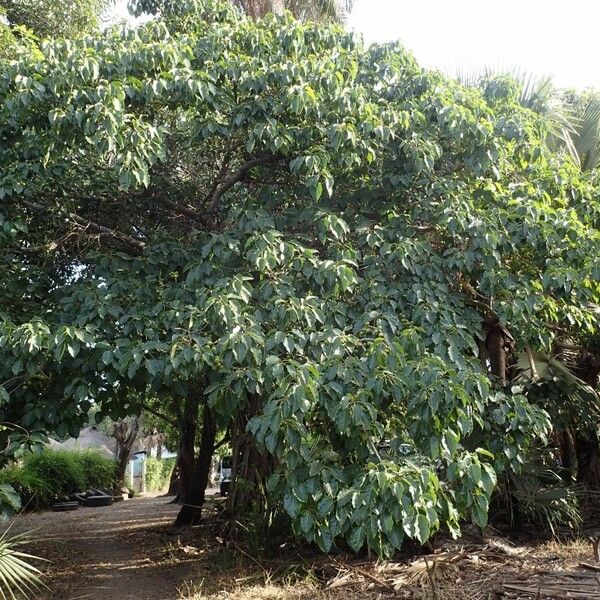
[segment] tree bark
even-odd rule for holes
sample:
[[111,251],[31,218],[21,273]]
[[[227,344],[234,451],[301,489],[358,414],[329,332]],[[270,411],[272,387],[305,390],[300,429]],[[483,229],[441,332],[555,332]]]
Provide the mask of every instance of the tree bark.
[[127,468],[131,455],[131,451],[138,434],[140,425],[139,418],[135,416],[129,424],[127,421],[122,420],[116,423],[114,427],[114,434],[117,444],[117,458],[116,481],[116,489],[118,490],[123,487]]
[[178,458],[177,458],[173,469],[171,475],[168,490],[165,496],[175,496],[174,500],[170,503],[176,503],[178,498],[179,480],[179,473]]
[[600,443],[596,431],[576,431],[575,445],[577,458],[577,481],[592,489],[600,489]]
[[499,382],[503,387],[507,385],[508,378],[507,365],[507,351],[513,349],[515,345],[515,339],[507,328],[503,326],[496,314],[489,314],[484,318],[482,323],[485,334],[484,353],[480,346],[480,356],[483,356],[483,360],[488,359],[491,373]]
[[183,504],[175,522],[175,526],[189,526],[198,524],[201,520],[202,510],[205,499],[205,491],[208,484],[216,435],[216,424],[212,410],[206,403],[203,408],[201,440],[199,454],[195,462],[192,480],[185,493],[181,494]]
[[486,347],[490,364],[490,368],[492,375],[496,377],[502,386],[505,386],[507,382],[506,369],[506,362],[505,339],[502,329],[499,326],[495,325],[489,328],[486,338]]
[[[579,430],[575,431],[575,447],[577,458],[577,481],[592,489],[600,489],[600,441],[596,429],[591,428],[583,431]],[[598,387],[600,372],[600,357],[586,351],[584,351],[579,358],[578,363],[580,374],[580,378],[594,389]]]
[[188,392],[185,401],[183,410],[179,422],[181,432],[180,436],[176,469],[178,478],[177,483],[177,493],[174,502],[181,502],[190,487],[192,480],[194,467],[195,447],[195,442],[198,424],[198,413],[200,402],[200,393],[196,387],[192,386]]
[[268,477],[272,474],[275,468],[275,458],[271,455],[260,451],[253,435],[247,431],[247,425],[249,420],[260,412],[261,407],[259,395],[249,395],[246,412],[238,417],[232,427],[232,474],[230,491],[228,497],[228,509],[232,519],[230,528],[233,534],[235,516],[242,514],[251,506],[259,510],[265,508],[265,498],[264,493]]

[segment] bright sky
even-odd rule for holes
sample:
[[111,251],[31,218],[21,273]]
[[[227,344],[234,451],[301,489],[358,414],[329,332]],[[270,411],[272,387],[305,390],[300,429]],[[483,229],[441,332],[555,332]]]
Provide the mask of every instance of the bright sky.
[[[348,24],[352,29],[363,34],[368,42],[398,40],[413,52],[421,65],[454,74],[459,70],[470,72],[486,67],[502,69],[518,69],[538,75],[551,75],[558,87],[600,87],[600,0],[357,0]],[[117,0],[112,17],[127,17],[126,0]]]
[[596,0],[358,0],[348,22],[351,28],[363,33],[367,41],[382,41],[399,40],[414,53],[420,64],[454,74],[460,69],[470,71],[487,66],[509,69],[516,68],[539,75],[551,75],[558,87],[600,87],[600,2]]

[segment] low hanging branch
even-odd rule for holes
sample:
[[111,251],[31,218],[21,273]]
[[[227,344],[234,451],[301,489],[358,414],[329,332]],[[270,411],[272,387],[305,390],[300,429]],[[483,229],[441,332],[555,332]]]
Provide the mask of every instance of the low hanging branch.
[[231,437],[229,433],[229,431],[227,431],[222,439],[214,445],[213,450],[214,452],[218,449],[231,441]]
[[159,198],[158,201],[167,211],[178,217],[184,216],[206,227],[209,223],[206,217],[195,209],[189,206],[183,206],[164,198]]
[[68,215],[70,219],[79,225],[94,232],[107,235],[115,238],[131,246],[140,252],[144,250],[145,246],[144,242],[117,230],[109,228],[94,222],[86,220],[75,213],[69,212]]

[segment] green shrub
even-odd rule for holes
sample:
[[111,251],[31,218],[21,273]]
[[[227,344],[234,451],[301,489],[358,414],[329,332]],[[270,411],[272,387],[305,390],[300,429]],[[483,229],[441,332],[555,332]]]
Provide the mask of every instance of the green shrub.
[[46,478],[40,477],[38,473],[32,470],[23,467],[13,466],[0,470],[0,484],[10,484],[16,491],[20,497],[24,507],[34,507],[43,505],[39,499],[47,497],[51,495],[51,486],[47,484]]
[[57,497],[92,488],[111,487],[115,484],[115,462],[94,451],[89,450],[83,451],[45,450],[40,453],[27,455],[23,461],[22,466],[14,466],[0,470],[0,484],[11,484],[22,498],[23,504],[35,508],[50,506]]
[[84,469],[85,488],[96,488],[101,487],[112,488],[115,484],[116,464],[114,460],[107,458],[98,452],[89,450],[77,453]]
[[85,486],[86,479],[83,464],[76,452],[58,451],[45,451],[38,454],[29,454],[24,461],[24,469],[32,471],[44,480],[46,489],[49,493],[44,495],[51,500],[57,496],[83,490]]
[[169,485],[171,474],[175,465],[175,458],[171,458],[159,459],[151,457],[146,458],[146,473],[145,477],[146,487],[147,491],[166,491]]

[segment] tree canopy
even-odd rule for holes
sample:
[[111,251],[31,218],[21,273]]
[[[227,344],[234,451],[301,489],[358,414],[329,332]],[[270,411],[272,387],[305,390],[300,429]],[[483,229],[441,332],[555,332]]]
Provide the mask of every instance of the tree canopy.
[[132,389],[184,395],[198,388],[222,426],[240,418],[261,448],[274,459],[268,492],[282,503],[297,532],[327,550],[344,538],[355,550],[365,545],[387,555],[407,537],[424,541],[443,525],[455,532],[464,517],[483,526],[498,473],[517,470],[529,445],[550,433],[549,415],[532,399],[528,385],[510,386],[505,356],[508,346],[550,350],[558,329],[585,336],[597,332],[600,295],[600,209],[595,178],[547,148],[544,118],[519,104],[519,89],[508,77],[491,80],[484,90],[470,89],[439,74],[423,70],[399,44],[366,46],[339,27],[298,22],[288,15],[251,21],[227,4],[200,1],[185,28],[170,29],[159,19],[134,30],[112,30],[102,35],[47,43],[36,56],[23,51],[0,68],[0,218],[2,241],[0,299],[0,418],[33,429],[76,428],[94,400],[112,417],[128,412]]

